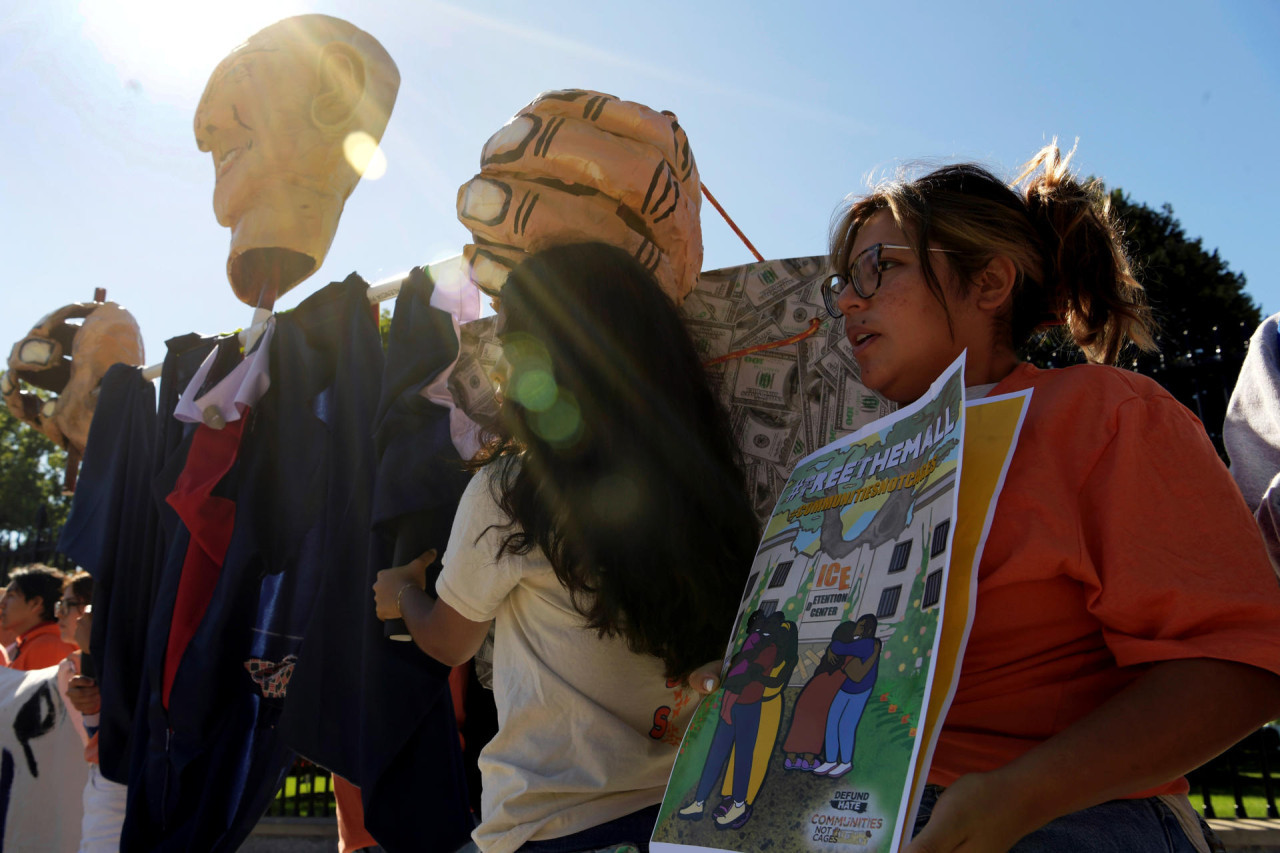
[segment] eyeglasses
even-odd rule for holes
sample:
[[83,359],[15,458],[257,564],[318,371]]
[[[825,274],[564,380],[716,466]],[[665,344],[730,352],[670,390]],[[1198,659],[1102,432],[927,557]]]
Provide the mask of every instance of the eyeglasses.
[[76,599],[59,599],[55,604],[55,616],[60,616],[71,611],[72,609],[83,608],[86,602]]
[[[852,286],[856,294],[863,299],[869,299],[879,290],[885,261],[881,257],[882,249],[911,250],[910,246],[893,244],[877,243],[862,251],[851,260],[849,274],[833,273],[821,284],[821,291],[826,309],[831,317],[838,318],[843,315],[837,302],[847,287]],[[930,247],[927,251],[954,254],[954,250]]]

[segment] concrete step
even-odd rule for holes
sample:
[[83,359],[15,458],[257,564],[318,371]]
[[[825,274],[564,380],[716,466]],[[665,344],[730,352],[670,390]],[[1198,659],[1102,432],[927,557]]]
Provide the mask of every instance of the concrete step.
[[1207,821],[1223,841],[1227,849],[1233,853],[1280,853],[1280,820],[1241,818],[1237,819],[1211,819]]

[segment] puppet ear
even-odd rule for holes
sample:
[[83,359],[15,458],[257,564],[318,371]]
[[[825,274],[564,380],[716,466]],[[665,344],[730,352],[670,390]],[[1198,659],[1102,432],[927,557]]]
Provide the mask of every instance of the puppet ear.
[[359,52],[350,46],[339,42],[331,42],[322,49],[319,61],[318,90],[311,103],[311,117],[316,126],[327,131],[341,130],[352,120],[365,92],[365,63]]

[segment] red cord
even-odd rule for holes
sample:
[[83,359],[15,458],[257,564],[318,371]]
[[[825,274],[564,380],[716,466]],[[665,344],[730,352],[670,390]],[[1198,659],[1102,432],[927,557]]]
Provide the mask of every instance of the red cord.
[[761,262],[765,260],[717,201],[711,193],[705,184],[701,184],[701,190],[706,197],[724,219],[737,236],[741,239],[756,259]]
[[721,363],[740,358],[754,353],[789,345],[798,342],[814,335],[820,327],[822,322],[822,317],[815,317],[810,320],[809,327],[804,331],[782,340],[760,344],[729,353],[703,363],[703,367],[708,367]]
[[[801,341],[815,334],[823,322],[820,317],[815,317],[810,320],[809,327],[804,331],[782,340],[756,345],[726,354],[704,363],[704,368],[740,358],[754,353],[782,347]],[[706,197],[759,262],[764,262],[764,258],[717,201],[704,183],[700,188]]]

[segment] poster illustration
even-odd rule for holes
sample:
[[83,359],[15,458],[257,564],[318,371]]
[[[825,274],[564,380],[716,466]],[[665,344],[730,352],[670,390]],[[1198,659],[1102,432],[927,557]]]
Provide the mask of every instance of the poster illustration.
[[749,851],[790,850],[841,851],[852,848],[883,853],[896,849],[910,804],[912,770],[921,744],[921,716],[927,705],[955,514],[965,428],[962,356],[914,403],[800,459],[783,484],[758,550],[730,644],[722,687],[702,703],[687,732],[670,779],[651,846],[656,852],[693,849]]

